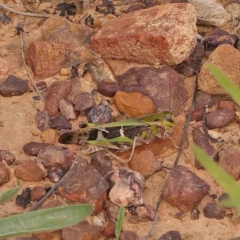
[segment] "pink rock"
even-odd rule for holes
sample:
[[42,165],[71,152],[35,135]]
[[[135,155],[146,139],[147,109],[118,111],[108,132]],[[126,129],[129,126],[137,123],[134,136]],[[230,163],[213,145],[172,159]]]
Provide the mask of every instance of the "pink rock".
[[189,57],[196,44],[196,15],[194,7],[190,4],[180,3],[182,4],[164,4],[126,14],[119,18],[112,20],[105,24],[103,28],[98,33],[92,37],[91,47],[105,58],[116,59],[123,59],[140,63],[144,63],[156,65],[165,64],[173,65],[181,62]]

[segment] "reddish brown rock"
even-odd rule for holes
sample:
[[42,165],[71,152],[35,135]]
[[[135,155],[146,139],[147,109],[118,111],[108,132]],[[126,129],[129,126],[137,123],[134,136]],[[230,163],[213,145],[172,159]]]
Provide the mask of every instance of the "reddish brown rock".
[[24,161],[16,167],[16,176],[26,181],[40,181],[47,176],[46,170],[44,168],[41,163],[38,162],[34,160],[26,160]]
[[119,206],[137,206],[143,204],[142,193],[146,186],[146,182],[143,176],[140,174],[131,170],[126,169],[122,169],[113,170],[107,174],[106,179],[108,182],[110,186],[109,199],[114,203]]
[[55,81],[57,82],[52,83],[47,92],[46,98],[45,101],[45,108],[48,112],[50,116],[55,116],[58,112],[58,106],[59,102],[61,99],[65,99],[67,97],[71,90],[72,86],[70,82],[61,82]]
[[37,186],[32,189],[31,190],[31,200],[33,201],[37,201],[41,199],[46,193],[46,189],[45,191],[44,187],[40,186]]
[[93,107],[89,110],[88,110],[86,114],[89,122],[94,123],[100,124],[112,122],[112,111],[111,107],[107,104],[100,104],[98,105]]
[[74,153],[67,149],[62,147],[56,146],[47,146],[47,147],[41,150],[40,151],[37,157],[38,161],[42,163],[46,169],[51,170],[49,169],[55,168],[59,168],[66,171],[67,170],[69,169],[72,164],[72,163],[75,158],[75,153]]
[[75,98],[74,103],[75,104],[74,108],[75,110],[80,112],[88,109],[94,106],[95,104],[94,98],[93,98],[92,94],[91,94],[87,92],[83,92],[81,93]]
[[132,160],[129,164],[129,167],[134,171],[138,172],[144,176],[146,179],[154,173],[161,170],[162,168],[161,162],[157,160],[152,151],[144,150],[138,154],[135,154]]
[[203,108],[195,110],[192,112],[191,121],[196,121],[197,122],[202,120],[204,113],[205,109]]
[[222,167],[231,175],[237,180],[239,179],[240,173],[240,149],[236,147],[229,147],[231,148],[227,148],[227,149],[220,152],[220,160],[219,162]]
[[116,223],[112,221],[108,222],[108,224],[104,227],[103,231],[103,235],[109,238],[113,237],[111,238],[115,237],[116,225]]
[[105,151],[98,151],[100,152],[96,152],[91,155],[91,166],[95,168],[102,176],[105,176],[111,169],[112,171],[112,162],[110,158],[106,153]]
[[185,87],[183,79],[175,70],[168,66],[165,66],[161,68],[147,67],[137,68],[135,67],[130,69],[122,75],[118,76],[118,82],[121,91],[130,92],[138,92],[151,98],[154,103],[157,113],[165,110],[170,111],[177,115],[183,112],[185,103],[188,98],[188,93]]
[[102,228],[98,226],[94,226],[90,225],[87,221],[83,221],[73,226],[65,228],[63,228],[62,232],[62,236],[63,240],[88,240],[86,239],[92,240],[96,240],[100,239]]
[[24,152],[29,155],[33,156],[37,156],[40,150],[44,149],[45,147],[49,146],[49,144],[36,142],[32,142],[25,144],[23,147]]
[[59,116],[54,117],[51,122],[50,124],[50,128],[55,129],[68,129],[68,130],[72,129],[72,125],[69,122],[66,117],[62,115],[57,115]]
[[113,101],[118,110],[122,113],[130,115],[131,117],[135,117],[155,113],[155,106],[152,100],[146,96],[138,92],[129,93],[121,91],[118,91],[115,95]]
[[116,84],[112,84],[104,82],[100,82],[102,83],[99,83],[97,87],[99,92],[103,95],[107,97],[113,97],[119,89],[119,86]]
[[191,4],[166,4],[145,9],[126,14],[120,18],[114,19],[105,24],[103,28],[91,38],[91,46],[93,50],[101,54],[104,58],[119,59],[124,59],[130,61],[155,65],[166,64],[171,65],[180,63],[189,56],[196,44],[196,14],[194,9]]
[[159,240],[182,240],[181,234],[177,231],[169,231],[167,232],[160,237]]
[[[216,151],[212,145],[211,145],[207,136],[201,132],[199,128],[195,128],[197,129],[194,129],[192,133],[193,133],[193,141],[206,152],[209,156],[215,160],[218,160],[218,154],[217,149]],[[199,161],[195,158],[195,167],[198,169],[204,169],[204,168]]]
[[136,232],[130,231],[122,231],[120,235],[120,240],[140,240],[140,238]]
[[83,203],[92,203],[95,207],[95,213],[99,213],[102,209],[103,202],[104,202],[109,185],[102,177],[85,159],[81,158],[77,158],[73,164],[74,164],[68,173],[61,182],[59,189],[59,193],[64,197],[74,202]]
[[16,77],[17,76],[11,75],[9,75],[7,79],[0,85],[0,95],[4,96],[5,97],[9,97],[22,95],[29,90],[28,82]]
[[212,107],[214,105],[214,101],[213,97],[209,94],[199,91],[197,93],[196,100],[194,104],[195,109],[202,109],[207,105],[208,107]]
[[10,177],[10,176],[9,172],[7,168],[3,162],[0,162],[0,186],[8,182]]
[[62,115],[66,117],[66,119],[71,120],[73,120],[77,118],[77,113],[76,113],[72,104],[64,99],[61,99],[59,102],[59,108],[62,114]]
[[210,129],[220,128],[225,126],[234,120],[235,116],[235,112],[231,110],[218,110],[214,112],[212,112],[207,114],[206,119],[206,126]]
[[155,213],[155,209],[151,206],[147,205],[142,205],[144,206],[139,206],[136,208],[136,212],[138,216],[140,221],[150,221],[148,220],[153,221],[154,219]]
[[55,74],[60,71],[64,62],[66,61],[66,57],[67,53],[66,50],[66,46],[62,43],[51,42],[41,41],[37,40],[32,43],[27,50],[26,57],[27,62],[30,67],[31,67],[33,71],[35,76],[41,78],[46,78],[51,76]]
[[9,165],[13,164],[15,160],[15,156],[8,150],[0,150],[0,162],[5,161],[7,161],[5,162]]
[[228,110],[235,111],[235,105],[234,101],[219,100],[221,101],[218,102],[218,110]]
[[208,203],[204,209],[203,208],[203,213],[206,218],[210,218],[217,219],[219,220],[224,218],[225,216],[225,211],[224,209],[219,207],[217,204],[213,203]]
[[194,209],[200,203],[204,196],[209,192],[210,186],[200,178],[194,173],[184,166],[178,165],[173,168],[169,174],[164,186],[162,194],[163,194],[163,199],[174,206],[175,206],[181,211],[190,211]]

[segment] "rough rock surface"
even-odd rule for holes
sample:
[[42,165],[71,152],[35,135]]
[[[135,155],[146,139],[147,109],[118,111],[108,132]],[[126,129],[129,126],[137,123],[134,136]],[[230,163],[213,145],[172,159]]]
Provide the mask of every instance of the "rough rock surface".
[[32,142],[25,144],[23,147],[24,152],[29,155],[33,156],[37,156],[40,150],[41,150],[48,146],[48,144],[35,142]]
[[72,201],[80,203],[92,203],[95,207],[95,213],[99,213],[103,207],[103,203],[106,197],[106,191],[108,190],[109,186],[105,179],[85,160],[85,159],[81,158],[76,159],[67,175],[66,174],[61,182],[59,189],[59,193],[64,197]]
[[134,62],[152,64],[154,65],[167,64],[171,65],[180,63],[189,56],[196,44],[196,15],[193,5],[186,3],[180,4],[164,4],[150,8],[137,11],[126,14],[119,18],[112,20],[105,24],[103,28],[95,35],[91,38],[91,46],[93,50],[101,54],[104,58],[119,59],[123,59]]
[[217,219],[219,220],[224,218],[225,216],[225,211],[224,209],[219,207],[217,204],[213,203],[208,203],[204,209],[203,208],[203,213],[206,218],[212,218]]
[[135,92],[129,93],[121,91],[117,91],[113,99],[113,101],[118,110],[122,113],[127,114],[132,117],[136,117],[155,113],[155,106],[152,100],[148,97],[138,92]]
[[223,44],[223,45],[218,46],[210,55],[208,59],[202,66],[200,71],[198,85],[199,83],[199,88],[203,91],[210,94],[226,94],[226,93],[223,89],[218,83],[214,76],[210,73],[207,67],[209,62],[214,64],[228,76],[235,84],[239,86],[240,84],[239,72],[238,68],[240,64],[240,52],[232,46],[227,44]]
[[3,162],[0,162],[0,186],[8,182],[10,177],[10,174],[6,166]]
[[123,74],[117,77],[118,82],[121,90],[127,92],[138,92],[143,94],[147,96],[152,99],[155,105],[157,113],[166,110],[171,111],[177,115],[183,111],[183,107],[188,97],[188,94],[184,84],[183,80],[179,74],[169,66],[165,66],[161,68],[147,67],[138,68],[136,67],[130,69]]
[[40,41],[34,41],[29,47],[27,51],[26,58],[27,63],[29,64],[33,71],[35,76],[39,78],[46,78],[51,76],[60,71],[61,68],[66,59],[66,47],[63,43],[59,43]]
[[200,178],[194,173],[184,166],[178,165],[173,168],[168,177],[165,183],[163,191],[163,199],[169,203],[175,206],[180,210],[184,212],[185,211],[190,211],[194,209],[200,203],[204,196],[209,192],[210,186]]

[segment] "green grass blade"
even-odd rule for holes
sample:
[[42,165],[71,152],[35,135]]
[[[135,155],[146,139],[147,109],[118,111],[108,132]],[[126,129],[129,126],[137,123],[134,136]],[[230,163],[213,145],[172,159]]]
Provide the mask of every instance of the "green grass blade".
[[21,183],[19,181],[18,184],[16,187],[9,190],[0,195],[0,205],[11,200],[12,199],[16,196],[21,187]]
[[[229,195],[229,199],[225,201],[226,204],[229,208],[229,206],[234,207],[240,210],[240,203],[239,198],[240,200],[240,185],[236,183],[232,176],[231,176],[226,172],[213,160],[199,147],[195,144],[192,144],[192,148],[197,158],[209,173],[223,188]],[[224,205],[224,202],[221,204]]]
[[35,211],[16,215],[0,219],[0,238],[4,238],[24,234],[40,232],[59,229],[66,227],[71,226],[83,220],[93,212],[93,206],[89,204],[80,204],[78,205],[64,206],[53,208]]
[[115,137],[117,138],[107,139],[97,140],[93,140],[85,141],[86,143],[94,145],[107,145],[113,143],[126,143],[133,144],[134,140],[131,139],[127,137]]
[[123,206],[121,206],[119,212],[118,216],[118,220],[116,224],[116,230],[115,232],[116,236],[116,240],[119,240],[120,235],[123,227],[123,225],[125,214],[125,207]]
[[211,63],[207,63],[207,66],[209,70],[214,76],[215,78],[226,92],[227,92],[238,105],[240,105],[240,90],[238,86],[234,84],[228,76],[221,71],[218,67]]

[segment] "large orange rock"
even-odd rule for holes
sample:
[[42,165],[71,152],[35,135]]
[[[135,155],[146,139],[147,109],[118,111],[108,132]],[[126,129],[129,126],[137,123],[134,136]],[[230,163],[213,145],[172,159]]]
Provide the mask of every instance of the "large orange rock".
[[131,117],[135,117],[148,114],[152,114],[155,113],[155,106],[152,100],[148,97],[138,92],[129,93],[121,91],[118,91],[115,95],[113,101],[119,111],[125,114],[127,114],[131,116]]

